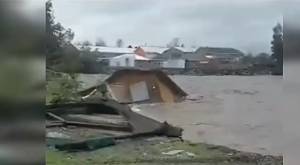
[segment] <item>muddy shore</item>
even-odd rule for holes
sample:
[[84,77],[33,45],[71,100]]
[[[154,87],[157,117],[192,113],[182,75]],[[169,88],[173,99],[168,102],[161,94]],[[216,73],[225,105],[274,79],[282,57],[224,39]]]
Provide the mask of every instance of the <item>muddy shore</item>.
[[221,146],[210,145],[202,143],[192,143],[185,141],[184,142],[178,139],[173,139],[162,137],[149,137],[147,138],[142,138],[119,141],[117,145],[104,148],[90,152],[81,152],[71,153],[49,150],[47,152],[47,164],[60,164],[65,165],[70,164],[74,165],[91,164],[125,164],[138,165],[173,164],[187,164],[189,165],[198,164],[209,165],[207,164],[228,165],[283,165],[283,158],[280,156],[275,156],[263,155],[238,151]]

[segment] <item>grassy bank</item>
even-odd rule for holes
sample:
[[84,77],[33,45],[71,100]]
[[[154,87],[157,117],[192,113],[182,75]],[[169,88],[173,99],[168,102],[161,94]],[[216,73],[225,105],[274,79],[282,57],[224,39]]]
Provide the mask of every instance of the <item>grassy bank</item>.
[[[94,164],[122,164],[143,165],[152,164],[150,165],[159,164],[200,164],[235,165],[253,165],[258,164],[262,165],[266,164],[271,165],[282,165],[282,157],[264,156],[257,154],[241,152],[220,146],[216,146],[200,143],[194,144],[187,142],[183,142],[177,139],[171,139],[160,137],[156,137],[154,138],[142,138],[131,140],[125,140],[114,146],[100,149],[95,151],[70,153],[59,151],[47,150],[47,164],[52,165],[80,165],[87,164],[85,165]],[[172,153],[172,151],[176,151],[179,153]]]

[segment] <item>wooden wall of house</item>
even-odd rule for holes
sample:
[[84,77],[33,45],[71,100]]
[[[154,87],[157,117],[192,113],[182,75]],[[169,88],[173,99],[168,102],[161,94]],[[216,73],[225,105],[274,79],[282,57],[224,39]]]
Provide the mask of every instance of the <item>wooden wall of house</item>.
[[128,86],[126,82],[116,82],[114,83],[108,84],[109,87],[111,92],[112,97],[118,101],[118,102],[123,103],[127,103],[132,101],[130,91]]
[[175,102],[176,98],[176,97],[172,91],[171,92],[170,88],[168,88],[165,84],[160,81],[157,82],[159,82],[159,86],[161,93],[161,97],[163,101],[163,102],[170,103]]
[[[136,83],[141,81],[145,81],[147,83],[148,91],[150,99],[149,101],[156,102],[161,102],[159,101],[168,102],[174,102],[176,99],[176,97],[170,88],[166,86],[163,82],[159,80],[155,74],[131,74],[129,75],[123,75],[113,82],[109,84],[109,86],[114,95],[119,102],[124,103],[128,102],[132,102],[132,99],[130,91],[130,85],[132,85]],[[154,92],[152,87],[155,85],[156,90],[159,89],[159,92]]]

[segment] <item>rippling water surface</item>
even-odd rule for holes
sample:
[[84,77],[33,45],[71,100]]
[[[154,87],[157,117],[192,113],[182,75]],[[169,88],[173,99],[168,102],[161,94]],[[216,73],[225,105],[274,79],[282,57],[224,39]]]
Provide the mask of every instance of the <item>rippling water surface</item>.
[[[188,100],[180,103],[164,104],[152,104],[134,105],[138,112],[161,121],[167,121],[180,127],[184,128],[184,133],[183,138],[194,142],[203,142],[220,145],[225,145],[236,149],[253,152],[257,152],[267,154],[282,154],[283,140],[281,116],[282,114],[282,77],[278,76],[171,76],[172,79],[184,90],[189,94]],[[97,76],[87,78],[83,76],[81,79],[89,81],[88,84],[93,82]]]

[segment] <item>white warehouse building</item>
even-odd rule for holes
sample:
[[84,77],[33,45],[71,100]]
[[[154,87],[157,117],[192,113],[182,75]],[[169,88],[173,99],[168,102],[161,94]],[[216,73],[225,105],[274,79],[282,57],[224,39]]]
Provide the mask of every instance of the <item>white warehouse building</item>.
[[138,60],[149,60],[148,58],[135,54],[125,54],[118,56],[114,57],[109,60],[109,65],[112,67],[134,67],[135,65],[135,61]]

